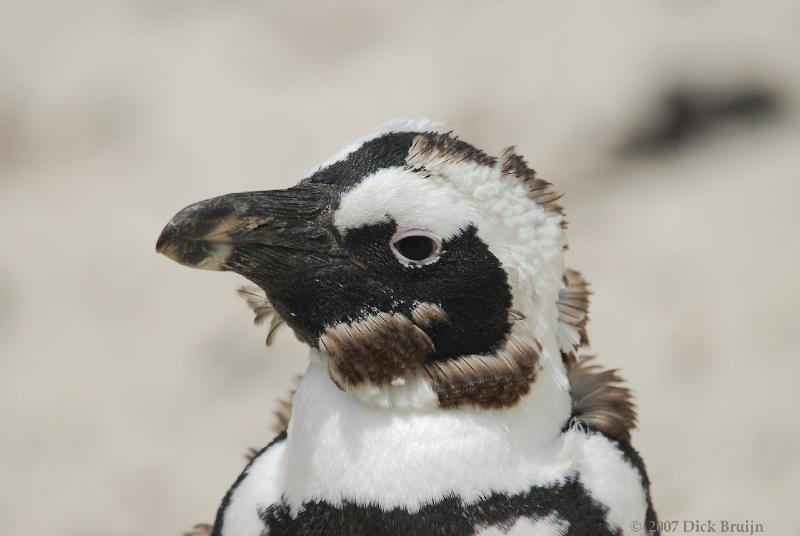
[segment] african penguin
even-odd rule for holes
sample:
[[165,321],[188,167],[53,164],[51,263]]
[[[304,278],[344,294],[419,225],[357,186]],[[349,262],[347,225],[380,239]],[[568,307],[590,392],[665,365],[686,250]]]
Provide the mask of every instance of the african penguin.
[[263,298],[244,290],[259,320],[272,316],[273,328],[284,321],[310,348],[309,365],[294,395],[288,427],[253,458],[224,497],[211,532],[214,536],[576,535],[659,534],[643,461],[629,443],[636,415],[628,392],[617,375],[578,355],[585,343],[589,288],[579,273],[564,267],[566,223],[557,192],[510,147],[499,157],[490,156],[430,121],[392,123],[378,133],[354,143],[289,189],[228,194],[187,206],[167,224],[157,242],[156,250],[187,266],[240,273],[264,291]]

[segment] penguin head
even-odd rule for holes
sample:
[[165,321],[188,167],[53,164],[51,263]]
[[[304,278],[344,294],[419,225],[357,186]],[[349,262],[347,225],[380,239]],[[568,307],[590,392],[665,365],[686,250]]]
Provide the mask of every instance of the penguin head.
[[566,245],[564,217],[551,184],[541,180],[511,148],[495,158],[428,122],[409,122],[394,125],[352,145],[290,189],[230,194],[192,204],[179,212],[162,231],[156,250],[183,264],[197,268],[238,272],[262,289],[275,312],[327,364],[332,380],[342,389],[387,404],[436,404],[446,407],[469,405],[496,407],[512,405],[530,390],[544,355],[548,358],[573,349],[580,337],[559,326],[558,302],[565,285],[563,255]]

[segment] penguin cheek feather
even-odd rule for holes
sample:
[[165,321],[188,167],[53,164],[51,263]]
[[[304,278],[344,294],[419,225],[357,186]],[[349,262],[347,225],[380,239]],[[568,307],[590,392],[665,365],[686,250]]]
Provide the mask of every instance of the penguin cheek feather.
[[[432,340],[433,348],[427,356],[429,361],[442,361],[464,355],[487,353],[498,347],[510,330],[508,310],[511,306],[511,293],[506,274],[498,260],[479,237],[475,226],[469,225],[457,235],[443,241],[436,261],[422,266],[408,266],[392,252],[392,240],[397,237],[398,225],[392,220],[348,230],[342,240],[343,249],[368,267],[357,274],[348,293],[352,296],[359,295],[359,299],[348,303],[352,309],[340,317],[332,320],[329,325],[358,320],[375,313],[400,313],[422,329]],[[414,313],[419,304],[433,304],[446,314],[447,321],[428,321],[426,326],[415,321]],[[421,309],[416,311],[420,321],[425,323]]]
[[330,374],[340,388],[356,386],[364,382],[377,386],[386,386],[398,379],[407,377],[424,364],[434,348],[431,338],[408,318],[400,313],[379,313],[352,323],[342,323],[331,327],[320,337],[320,348],[328,354]]
[[[516,370],[515,359],[503,361],[509,370],[487,367],[479,356],[490,354],[509,343],[511,294],[506,275],[500,264],[477,235],[474,225],[441,244],[439,257],[435,262],[418,266],[407,266],[392,250],[392,240],[398,235],[397,226],[392,220],[348,230],[342,238],[342,249],[366,268],[338,272],[335,278],[319,284],[318,291],[328,296],[323,299],[319,296],[314,305],[317,310],[326,309],[316,345],[327,358],[330,375],[336,385],[345,390],[366,386],[381,388],[401,387],[420,379],[429,384],[451,406],[464,402],[463,390],[469,382],[474,388],[487,385],[477,377],[487,375],[488,384],[505,384],[507,376],[521,374],[528,386],[531,370]],[[474,357],[459,364],[455,362],[466,356]]]

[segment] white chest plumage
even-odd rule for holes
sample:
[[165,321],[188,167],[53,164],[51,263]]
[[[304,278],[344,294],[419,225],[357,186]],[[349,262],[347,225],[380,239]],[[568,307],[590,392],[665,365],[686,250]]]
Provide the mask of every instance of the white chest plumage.
[[[536,433],[537,419],[527,414],[524,401],[520,408],[501,412],[433,411],[429,413],[398,411],[388,416],[385,408],[369,408],[333,386],[321,361],[313,360],[295,397],[295,408],[287,439],[272,446],[252,463],[239,485],[234,489],[224,515],[223,536],[259,536],[265,530],[264,511],[272,505],[283,504],[290,516],[297,516],[308,502],[323,502],[334,506],[350,503],[376,506],[383,510],[401,509],[412,514],[447,497],[457,496],[464,504],[474,503],[491,493],[514,495],[533,488],[548,488],[575,479],[594,501],[607,508],[606,522],[627,534],[634,521],[644,523],[647,505],[640,474],[625,458],[614,442],[601,435],[574,429],[544,437]],[[564,534],[569,521],[556,517],[517,520],[513,534]],[[563,423],[569,415],[552,415]],[[491,527],[475,528],[490,535]],[[536,391],[547,390],[540,383]]]

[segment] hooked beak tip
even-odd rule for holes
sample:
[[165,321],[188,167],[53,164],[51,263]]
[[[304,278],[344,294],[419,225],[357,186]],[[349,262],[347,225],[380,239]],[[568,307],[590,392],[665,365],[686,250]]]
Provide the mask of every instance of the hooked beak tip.
[[163,229],[156,243],[156,252],[164,255],[180,264],[194,268],[216,271],[224,271],[227,262],[233,254],[233,245],[223,242],[216,242],[200,239],[190,236],[182,236],[177,225],[172,220]]
[[170,221],[164,228],[160,234],[156,243],[155,249],[157,253],[162,253],[167,255],[166,250],[171,241],[177,233],[177,227]]

